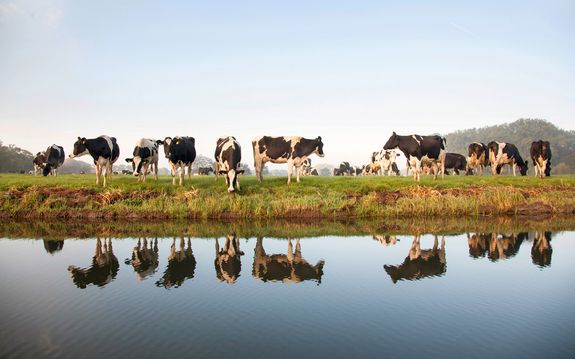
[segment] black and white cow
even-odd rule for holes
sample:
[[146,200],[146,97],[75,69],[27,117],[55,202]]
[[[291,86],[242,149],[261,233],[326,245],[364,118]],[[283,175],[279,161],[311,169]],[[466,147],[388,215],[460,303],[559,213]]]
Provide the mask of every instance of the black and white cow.
[[52,174],[53,176],[57,176],[57,169],[63,164],[65,159],[65,155],[63,147],[54,144],[48,148],[45,152],[45,156],[46,160],[43,170],[43,176],[47,176],[48,174]]
[[352,166],[348,162],[344,161],[345,162],[341,162],[338,168],[334,168],[333,173],[334,176],[351,176],[354,171],[355,171]]
[[455,153],[451,153],[447,152],[445,156],[445,170],[453,169],[455,174],[459,175],[459,171],[462,171],[467,173],[467,161],[465,157],[463,155]]
[[379,175],[383,176],[387,171],[389,177],[393,171],[394,173],[393,165],[396,161],[396,157],[400,155],[395,149],[389,150],[383,149],[374,153],[373,160],[379,164]]
[[487,146],[483,143],[475,142],[468,145],[468,156],[466,172],[467,174],[471,174],[471,168],[474,167],[474,174],[478,175],[483,174],[484,168],[489,165],[489,155]]
[[279,137],[261,136],[254,139],[252,142],[254,157],[254,165],[257,179],[261,182],[262,178],[262,171],[266,162],[279,163],[288,163],[288,185],[291,181],[291,178],[294,165],[296,168],[297,182],[300,182],[301,169],[301,165],[311,154],[315,153],[320,157],[324,157],[323,149],[323,145],[321,137],[314,139],[308,139],[298,136],[287,137],[289,136]]
[[113,162],[114,164],[119,156],[120,150],[115,138],[103,135],[93,139],[87,139],[84,137],[78,137],[78,140],[74,144],[73,153],[68,156],[72,158],[88,155],[92,156],[96,167],[97,185],[99,185],[102,174],[104,178],[103,186],[107,186],[107,178],[111,179]]
[[535,176],[539,176],[541,179],[545,176],[550,176],[551,168],[551,162],[552,154],[549,141],[540,140],[532,142],[531,146],[530,153],[533,163],[535,170]]
[[[439,168],[442,174],[442,178],[444,178],[445,154],[445,138],[437,135],[429,136],[412,135],[408,136],[397,135],[394,131],[384,146],[384,150],[398,149],[402,151],[408,160],[409,167],[412,169],[414,180],[420,181],[421,166],[422,162],[430,162],[439,164]],[[434,172],[434,179],[437,177]]]
[[179,178],[179,184],[183,185],[184,174],[186,166],[188,169],[188,175],[191,181],[192,171],[192,165],[196,157],[195,140],[193,137],[183,137],[177,136],[175,137],[166,137],[163,142],[165,156],[168,160],[174,185],[176,184],[176,179],[175,179],[178,169],[180,169]]
[[38,173],[41,173],[44,167],[46,162],[46,158],[45,153],[41,152],[38,152],[35,157],[33,161],[34,169],[34,173],[35,177]]
[[208,175],[212,172],[214,172],[213,168],[211,167],[199,167],[198,170],[198,175]]
[[138,176],[138,181],[145,182],[149,167],[157,181],[158,177],[159,145],[163,144],[163,141],[159,140],[148,139],[142,138],[137,142],[133,152],[133,158],[126,158],[125,161],[132,164],[134,176]]
[[305,159],[307,160],[302,161],[301,166],[301,175],[303,176],[307,176],[311,175],[312,166],[311,163],[311,159],[309,158]]
[[418,234],[415,238],[412,244],[408,255],[402,264],[398,265],[384,265],[385,270],[392,280],[394,284],[401,280],[419,280],[428,277],[442,276],[446,271],[445,239],[443,237],[439,248],[437,235],[435,236],[433,248],[422,250],[420,244],[420,237]]
[[489,159],[493,175],[500,174],[501,172],[501,168],[506,164],[512,167],[513,176],[516,176],[516,165],[518,165],[522,176],[526,175],[528,167],[528,163],[522,159],[517,148],[514,144],[502,142],[490,141],[487,146],[489,151]]
[[245,172],[240,168],[241,156],[241,147],[237,140],[232,136],[218,138],[215,151],[216,169],[216,173],[225,175],[228,188],[228,192],[234,192],[235,188],[240,192],[240,184],[239,175]]

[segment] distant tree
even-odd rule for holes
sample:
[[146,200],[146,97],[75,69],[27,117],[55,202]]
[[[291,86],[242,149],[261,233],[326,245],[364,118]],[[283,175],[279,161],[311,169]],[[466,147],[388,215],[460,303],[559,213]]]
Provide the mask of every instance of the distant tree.
[[0,172],[15,172],[13,173],[25,172],[27,173],[33,169],[33,164],[32,162],[35,156],[30,152],[26,150],[22,149],[11,144],[5,147],[0,140]]
[[[517,121],[500,125],[456,131],[446,135],[447,145],[447,151],[467,155],[467,148],[470,143],[475,142],[482,142],[486,144],[493,140],[501,142],[507,142],[515,144],[523,158],[531,162],[530,155],[530,146],[533,141],[541,139],[550,141],[553,156],[552,163],[552,173],[560,174],[563,173],[572,173],[575,168],[574,158],[575,152],[575,131],[569,131],[561,129],[546,120],[536,119],[519,119]],[[565,166],[557,166],[563,162]]]
[[208,157],[200,154],[198,155],[197,155],[192,166],[192,173],[197,173],[199,168],[202,167],[209,167],[213,169],[215,169],[215,161]]
[[318,173],[319,173],[320,176],[330,176],[332,172],[333,171],[331,171],[327,168],[323,167],[325,168],[321,168]]
[[240,163],[240,168],[244,170],[244,175],[251,175],[253,174],[252,170],[247,163],[242,163],[244,162]]

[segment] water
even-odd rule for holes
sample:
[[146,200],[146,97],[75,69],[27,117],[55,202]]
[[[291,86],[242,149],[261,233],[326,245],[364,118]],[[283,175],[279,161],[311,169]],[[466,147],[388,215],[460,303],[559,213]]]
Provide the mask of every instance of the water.
[[[480,233],[469,228],[444,233],[437,227],[439,235],[379,231],[334,235],[333,230],[343,231],[340,224],[311,229],[305,224],[293,228],[284,223],[259,227],[252,233],[243,225],[243,234],[233,235],[234,226],[224,224],[214,230],[223,233],[204,236],[173,235],[180,225],[160,230],[131,224],[130,231],[142,235],[129,237],[109,234],[114,226],[91,228],[84,232],[70,225],[39,228],[30,224],[6,225],[0,244],[0,357],[225,357],[462,357],[575,357],[575,286],[573,282],[575,250],[575,232],[534,229],[502,232],[483,224]],[[212,230],[210,224],[202,224],[196,232]],[[291,239],[276,237],[292,232]],[[314,237],[301,236],[313,231]],[[157,236],[164,231],[170,236]]]

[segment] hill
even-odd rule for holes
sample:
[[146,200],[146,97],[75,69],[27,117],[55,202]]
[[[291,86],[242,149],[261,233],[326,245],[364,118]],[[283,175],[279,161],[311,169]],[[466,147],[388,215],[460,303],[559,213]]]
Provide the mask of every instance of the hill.
[[482,142],[486,144],[493,140],[515,143],[524,159],[529,158],[529,152],[531,144],[534,140],[544,139],[550,141],[553,155],[553,174],[575,173],[575,131],[569,131],[561,129],[546,120],[536,119],[520,119],[514,122],[500,125],[456,131],[446,135],[447,147],[450,152],[460,153],[466,155],[468,145],[473,142]]

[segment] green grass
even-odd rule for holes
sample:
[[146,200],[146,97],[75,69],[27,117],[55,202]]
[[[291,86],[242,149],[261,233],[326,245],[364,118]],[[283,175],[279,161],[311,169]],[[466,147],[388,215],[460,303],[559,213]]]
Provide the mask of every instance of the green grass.
[[228,195],[224,178],[194,176],[190,181],[187,177],[183,186],[173,186],[171,177],[162,177],[157,181],[149,177],[147,183],[138,183],[136,177],[120,175],[114,176],[108,188],[96,187],[94,175],[63,175],[56,177],[37,177],[26,175],[0,174],[0,216],[5,217],[50,218],[97,218],[101,217],[134,218],[169,218],[173,219],[196,218],[202,219],[213,218],[339,218],[362,217],[420,217],[499,214],[519,214],[534,215],[546,213],[573,213],[575,206],[575,176],[555,176],[541,180],[533,177],[449,176],[434,181],[431,176],[423,176],[421,182],[415,183],[411,177],[304,177],[300,183],[286,184],[286,177],[266,177],[260,185],[252,175],[241,178],[242,193]]

